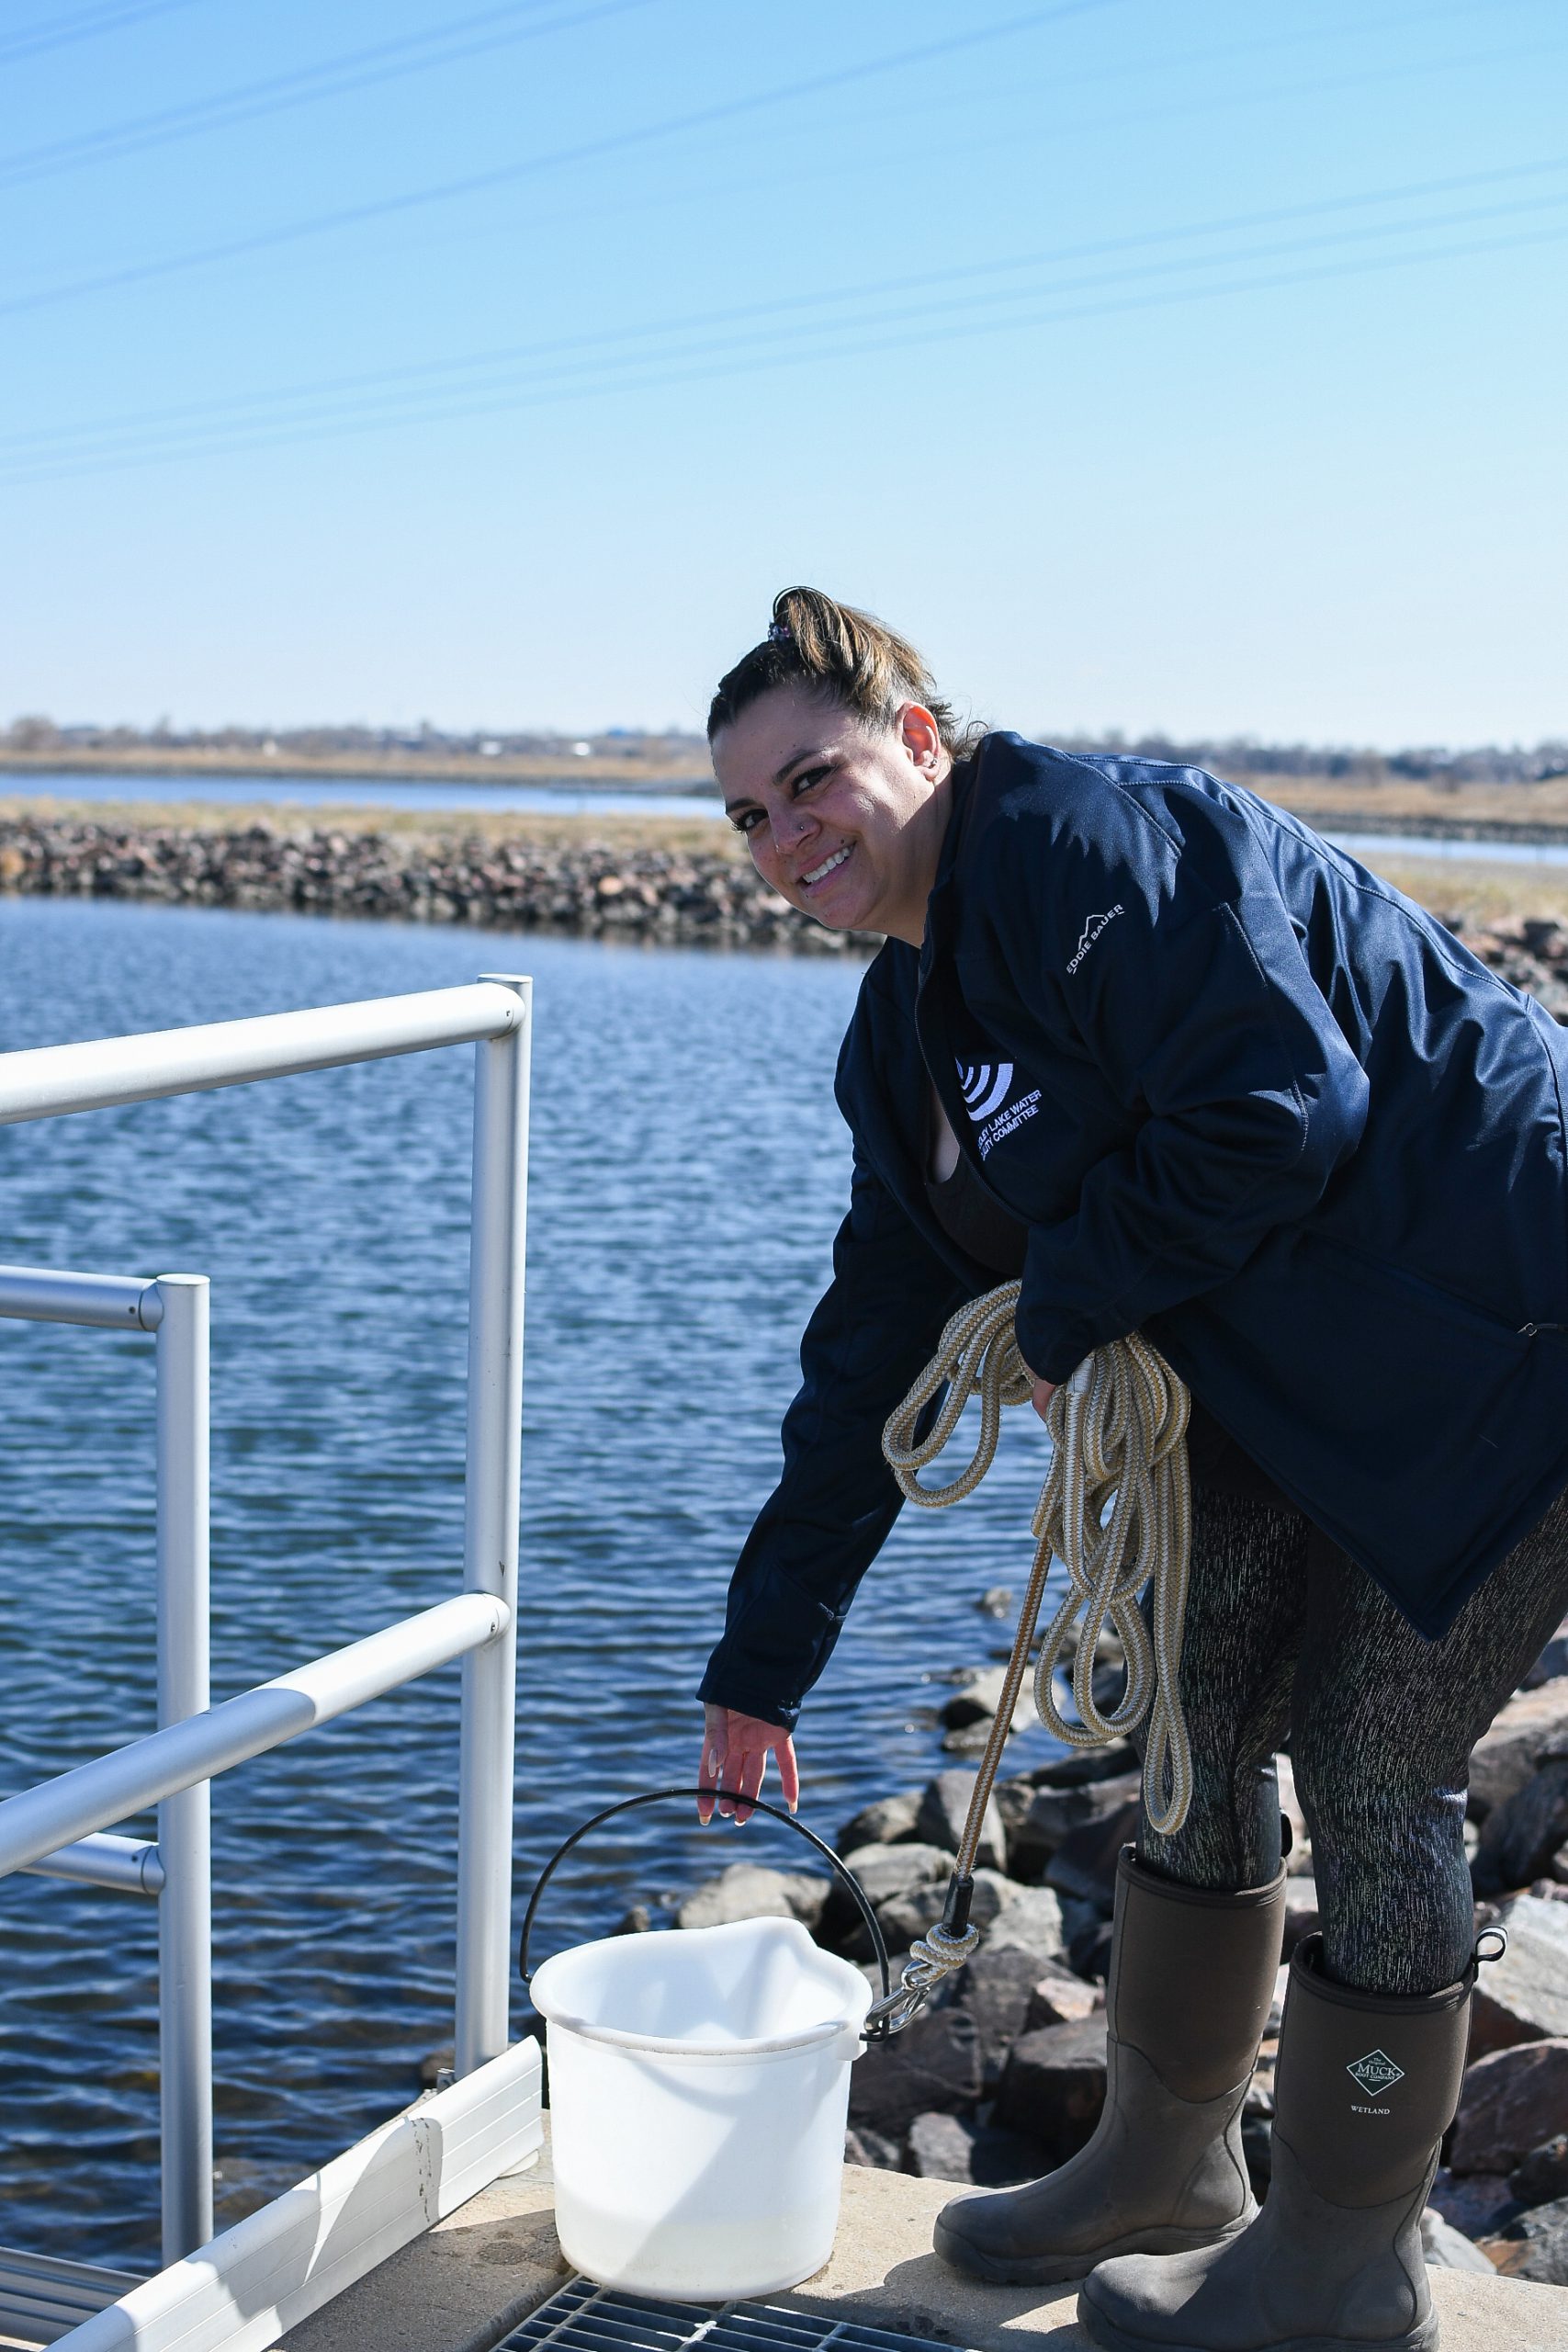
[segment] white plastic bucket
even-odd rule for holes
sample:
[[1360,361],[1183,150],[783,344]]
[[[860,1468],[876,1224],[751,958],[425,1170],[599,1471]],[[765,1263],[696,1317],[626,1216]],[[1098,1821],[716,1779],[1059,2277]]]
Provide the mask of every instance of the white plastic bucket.
[[818,1948],[798,1921],[769,1918],[707,1928],[628,1935],[588,1943],[544,1962],[532,1979],[532,1996],[547,2022],[558,2233],[566,2259],[598,2283],[678,2300],[717,2301],[784,2290],[820,2269],[832,2252],[840,2203],[850,2075],[872,1991],[862,1971]]

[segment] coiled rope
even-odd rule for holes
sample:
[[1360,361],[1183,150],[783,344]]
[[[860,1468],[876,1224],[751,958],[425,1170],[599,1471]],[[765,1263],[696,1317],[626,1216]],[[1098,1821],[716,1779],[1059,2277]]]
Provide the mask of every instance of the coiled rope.
[[[1023,1681],[1053,1556],[1066,1566],[1069,1589],[1042,1640],[1033,1689],[1039,1717],[1059,1740],[1085,1748],[1128,1736],[1147,1719],[1143,1799],[1151,1828],[1170,1836],[1186,1819],[1191,1795],[1190,1748],[1179,1699],[1179,1674],[1190,1571],[1190,1498],[1185,1442],[1190,1394],[1152,1345],[1134,1333],[1094,1351],[1052,1397],[1045,1419],[1054,1457],[1031,1523],[1037,1545],[995,1719],[983,1755],[959,1847],[945,1919],[912,1945],[895,2024],[907,2022],[931,1987],[970,1957],[979,1939],[955,1891],[971,1879],[987,1810]],[[971,1303],[951,1317],[930,1364],[885,1426],[882,1449],[906,1498],[927,1509],[947,1508],[972,1493],[992,1466],[1004,1408],[1030,1402],[1032,1383],[1018,1349],[1013,1318],[1022,1285],[1014,1280]],[[979,1399],[980,1425],[972,1457],[958,1476],[929,1488],[919,1476],[942,1453],[971,1398]],[[1099,1638],[1108,1623],[1122,1643],[1125,1681],[1115,1706],[1101,1709],[1091,1687]],[[1070,1645],[1076,1724],[1061,1714],[1052,1688],[1055,1667]],[[929,1433],[915,1437],[921,1415],[941,1396]],[[1152,1590],[1148,1623],[1139,1604],[1145,1585]]]

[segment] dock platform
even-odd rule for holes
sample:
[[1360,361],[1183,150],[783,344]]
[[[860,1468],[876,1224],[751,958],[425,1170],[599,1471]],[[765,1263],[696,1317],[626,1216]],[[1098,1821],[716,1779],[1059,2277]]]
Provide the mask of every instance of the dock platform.
[[[535,2168],[495,2183],[288,2335],[284,2352],[485,2352],[561,2288],[571,2275],[556,2241],[548,2143]],[[833,2262],[795,2292],[768,2299],[775,2306],[987,2352],[1098,2352],[1075,2321],[1077,2288],[1006,2290],[966,2281],[940,2263],[931,2251],[931,2220],[955,2190],[947,2183],[846,2166],[842,2212]],[[1568,2352],[1568,2290],[1465,2271],[1434,2269],[1429,2274],[1441,2324],[1441,2352]]]

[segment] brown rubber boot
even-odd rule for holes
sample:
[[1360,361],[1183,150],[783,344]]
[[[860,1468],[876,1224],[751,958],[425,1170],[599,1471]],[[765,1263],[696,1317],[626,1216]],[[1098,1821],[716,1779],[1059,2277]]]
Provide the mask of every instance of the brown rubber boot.
[[999,2283],[1048,2284],[1079,2277],[1111,2255],[1205,2247],[1244,2230],[1257,2212],[1240,2146],[1240,2112],[1271,2001],[1282,1932],[1284,1874],[1258,1889],[1221,1894],[1185,1886],[1140,1863],[1128,1847],[1119,1863],[1108,2000],[1107,2103],[1092,2140],[1076,2156],[1040,2181],[1020,2188],[964,2198],[945,2206],[935,2223],[934,2248],[946,2262],[973,2277]]
[[1418,2227],[1444,2132],[1458,2106],[1473,1974],[1429,1997],[1370,1996],[1333,1984],[1321,1972],[1319,1938],[1299,1947],[1293,1962],[1278,2068],[1271,2186],[1258,2220],[1231,2245],[1159,2260],[1140,2256],[1110,2262],[1087,2280],[1078,2299],[1078,2318],[1096,2343],[1119,2352],[1434,2352],[1438,2335]]

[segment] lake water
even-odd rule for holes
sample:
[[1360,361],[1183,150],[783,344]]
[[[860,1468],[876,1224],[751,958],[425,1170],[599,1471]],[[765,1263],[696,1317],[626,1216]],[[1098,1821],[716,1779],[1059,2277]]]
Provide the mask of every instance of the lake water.
[[[849,1167],[829,1080],[860,971],[828,963],[109,903],[0,899],[0,1049],[450,984],[494,968],[533,971],[537,985],[525,1384],[516,1857],[520,1899],[563,1832],[608,1801],[693,1772],[699,1717],[692,1698],[748,1520],[772,1486],[800,1326],[823,1283]],[[16,1263],[212,1276],[214,1695],[220,1698],[440,1599],[459,1586],[470,1054],[465,1049],[0,1131],[0,1257]],[[457,1678],[452,1668],[215,1782],[217,2138],[221,2217],[231,2220],[350,2143],[415,2094],[421,2059],[450,2038]],[[0,1645],[10,1695],[0,1728],[0,1790],[20,1789],[153,1726],[152,1340],[0,1322]],[[26,1876],[0,1883],[0,2065],[9,2091],[0,2145],[0,2245],[155,2267],[158,2201],[154,1905],[143,1900]],[[1024,1582],[1043,1433],[1015,1413],[987,1487],[955,1513],[905,1513],[803,1724],[804,1815],[829,1836],[863,1798],[922,1781],[940,1761],[931,1678],[986,1657],[1006,1631],[975,1613],[985,1587]],[[555,1882],[541,1925],[544,1950],[606,1929],[635,1901],[688,1884],[740,1854],[795,1869],[810,1859],[783,1827],[700,1832],[671,1813],[616,1822]],[[1015,1744],[1020,1770],[1049,1750],[1037,1728]]]
[[198,802],[236,808],[264,804],[306,808],[360,807],[423,810],[484,810],[576,816],[636,815],[723,819],[717,795],[581,786],[562,783],[487,785],[462,781],[342,778],[326,781],[288,775],[110,775],[96,772],[59,772],[42,775],[0,771],[0,797],[116,804]]

